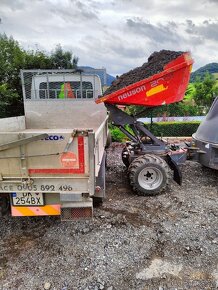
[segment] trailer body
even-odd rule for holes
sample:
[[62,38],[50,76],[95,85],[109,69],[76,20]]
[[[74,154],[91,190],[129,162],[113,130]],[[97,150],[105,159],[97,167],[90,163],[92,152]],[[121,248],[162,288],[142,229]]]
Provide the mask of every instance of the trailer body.
[[106,110],[103,106],[97,106],[94,100],[101,92],[101,83],[98,75],[87,75],[72,71],[48,70],[50,71],[21,71],[22,76],[25,116],[0,119],[0,157],[1,161],[0,172],[0,196],[9,196],[12,216],[60,215],[63,221],[78,218],[91,217],[93,212],[93,198],[104,199],[105,191],[104,171],[105,167],[105,148],[108,131]]

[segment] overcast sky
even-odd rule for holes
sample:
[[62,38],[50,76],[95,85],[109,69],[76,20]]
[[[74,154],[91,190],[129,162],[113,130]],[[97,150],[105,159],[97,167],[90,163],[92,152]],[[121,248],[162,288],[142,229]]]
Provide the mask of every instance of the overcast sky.
[[55,48],[56,44],[61,44],[64,49],[72,51],[79,59],[79,65],[88,65],[97,68],[105,67],[108,73],[115,75],[120,74],[144,63],[152,52],[163,49],[191,51],[195,61],[194,70],[210,62],[218,62],[218,0],[128,0],[27,0],[0,0],[0,33],[5,32],[8,36],[12,35],[25,49],[38,48],[47,52]]

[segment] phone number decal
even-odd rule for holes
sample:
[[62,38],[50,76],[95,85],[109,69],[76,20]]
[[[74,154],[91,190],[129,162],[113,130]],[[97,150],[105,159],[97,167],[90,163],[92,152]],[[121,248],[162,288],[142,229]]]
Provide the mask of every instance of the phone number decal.
[[29,191],[37,191],[46,192],[63,191],[71,191],[76,190],[70,185],[57,185],[59,186],[52,185],[48,185],[44,184],[42,185],[0,185],[0,192],[3,191],[3,192],[8,191]]

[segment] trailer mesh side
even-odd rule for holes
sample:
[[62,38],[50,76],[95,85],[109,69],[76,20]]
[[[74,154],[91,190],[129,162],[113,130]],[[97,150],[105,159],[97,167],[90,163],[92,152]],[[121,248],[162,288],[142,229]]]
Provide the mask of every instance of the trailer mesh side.
[[61,211],[61,220],[64,221],[68,221],[80,219],[84,219],[89,218],[93,216],[93,211],[92,207],[83,207],[79,208],[62,208]]
[[[103,87],[105,84],[105,77],[103,78],[100,77],[102,74],[106,76],[106,69],[94,69],[89,71],[83,70],[84,71],[78,70],[21,70],[21,75],[23,95],[24,100],[45,99],[65,99],[69,98],[80,99],[89,99],[94,97],[96,92],[95,87],[95,75],[99,76]],[[86,76],[89,76],[90,80],[90,75],[93,76],[93,81],[86,81]],[[71,81],[73,77],[75,80]]]

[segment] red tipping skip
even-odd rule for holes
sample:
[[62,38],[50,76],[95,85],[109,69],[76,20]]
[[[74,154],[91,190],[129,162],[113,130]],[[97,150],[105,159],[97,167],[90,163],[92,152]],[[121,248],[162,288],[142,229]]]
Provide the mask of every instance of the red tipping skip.
[[181,101],[183,98],[190,79],[190,73],[192,68],[193,60],[189,52],[186,52],[180,56],[172,61],[165,65],[163,71],[148,78],[140,81],[118,90],[108,95],[102,97],[96,100],[96,103],[102,103],[102,102],[110,104],[127,105],[133,105],[148,106],[150,107],[163,105]]

